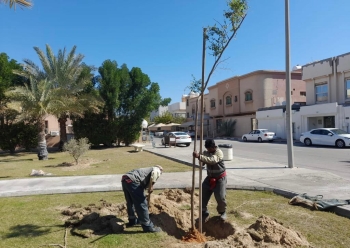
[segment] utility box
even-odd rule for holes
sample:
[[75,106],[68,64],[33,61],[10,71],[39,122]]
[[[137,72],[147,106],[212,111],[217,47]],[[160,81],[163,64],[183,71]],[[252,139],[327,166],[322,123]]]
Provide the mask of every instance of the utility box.
[[219,144],[218,146],[222,151],[224,156],[223,160],[233,160],[233,151],[232,144]]

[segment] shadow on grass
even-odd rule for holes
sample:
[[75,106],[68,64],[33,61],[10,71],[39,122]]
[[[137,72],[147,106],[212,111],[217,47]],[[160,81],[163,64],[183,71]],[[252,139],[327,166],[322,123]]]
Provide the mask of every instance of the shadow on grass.
[[29,161],[33,161],[33,159],[22,159],[12,158],[14,159],[0,160],[2,162],[14,162]]
[[0,179],[9,178],[11,177],[9,176],[1,176]]
[[49,227],[64,227],[63,225],[51,226],[48,227],[29,224],[25,224],[27,225],[17,225],[9,228],[9,233],[3,236],[6,238],[25,237],[35,237],[48,234],[49,232],[50,234],[51,228]]
[[59,167],[70,167],[76,165],[73,163],[63,162],[63,163],[55,165],[47,165],[43,167],[46,167],[56,168]]
[[129,153],[138,153],[140,151],[131,150],[133,151],[126,151]]

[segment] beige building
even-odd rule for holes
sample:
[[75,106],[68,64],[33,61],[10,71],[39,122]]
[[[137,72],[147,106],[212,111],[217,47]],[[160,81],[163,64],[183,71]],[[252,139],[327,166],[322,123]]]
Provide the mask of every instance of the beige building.
[[[302,78],[306,85],[306,100],[307,106],[303,106],[298,110],[292,112],[292,127],[294,139],[299,139],[301,133],[308,131],[315,128],[340,128],[350,133],[350,53],[344,54],[307,64],[302,67]],[[259,121],[259,125],[262,124],[267,128],[275,132],[282,138],[286,137],[285,131],[286,117],[284,111],[275,109],[277,110],[262,110],[257,112],[257,117]]]
[[[234,136],[240,136],[245,133],[249,132],[253,129],[258,128],[258,124],[256,118],[256,111],[261,108],[284,105],[286,100],[286,88],[285,71],[279,71],[259,70],[240,76],[236,76],[222,81],[212,86],[208,87],[209,93],[205,95],[205,112],[210,117],[208,121],[208,135],[214,137],[218,135],[217,128],[222,122],[230,120],[236,120],[236,123]],[[305,83],[301,78],[301,70],[294,70],[291,74],[292,103],[304,105],[306,101],[306,92]],[[186,111],[189,118],[193,112],[193,107],[197,97],[193,97],[189,96]]]
[[[60,140],[60,131],[58,119],[56,117],[52,115],[48,115],[45,119],[45,130],[47,142],[48,147],[58,146],[58,144]],[[69,118],[66,122],[66,127],[67,139],[70,140],[73,136],[73,129],[72,122]]]
[[[198,113],[199,113],[197,117],[197,131],[199,136],[201,132],[201,114],[200,116],[201,110],[201,100],[199,97],[199,93],[196,93],[192,92],[188,95],[184,95],[183,98],[185,99],[186,105],[186,116],[187,122],[181,124],[179,127],[181,130],[186,131],[195,130],[196,108],[198,102]],[[203,103],[204,101],[203,114],[204,112],[203,119],[204,119],[203,124],[204,129],[203,130],[203,134],[205,137],[209,136],[210,132],[210,118],[208,110],[209,102],[208,94],[206,94],[205,93]]]
[[307,105],[311,105],[315,104],[336,102],[339,104],[350,103],[350,53],[346,53],[335,57],[328,58],[323,60],[308,64],[303,66],[303,74],[302,78],[306,83],[306,89],[308,93],[307,100]]

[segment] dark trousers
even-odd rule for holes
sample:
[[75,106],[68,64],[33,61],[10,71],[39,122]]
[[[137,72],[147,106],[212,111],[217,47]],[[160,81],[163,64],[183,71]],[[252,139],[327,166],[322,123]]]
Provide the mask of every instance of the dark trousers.
[[136,211],[138,218],[139,223],[146,226],[152,225],[149,216],[148,205],[146,197],[144,193],[144,189],[140,185],[135,183],[130,180],[122,180],[122,186],[124,193],[125,198],[126,200],[128,217],[129,221],[135,219],[136,219],[135,212]]
[[218,213],[222,213],[226,211],[226,205],[227,207],[226,200],[226,192],[227,178],[226,176],[217,180],[215,188],[211,190],[210,187],[210,177],[207,176],[204,180],[202,184],[202,212],[209,213],[207,207],[209,201],[213,193],[214,193],[215,198],[217,203],[217,209]]

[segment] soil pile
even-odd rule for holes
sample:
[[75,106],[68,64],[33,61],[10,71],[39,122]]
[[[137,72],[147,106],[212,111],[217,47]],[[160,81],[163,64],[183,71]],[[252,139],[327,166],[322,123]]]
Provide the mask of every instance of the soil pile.
[[[305,238],[299,233],[291,229],[284,226],[275,219],[265,216],[259,217],[256,222],[247,228],[243,228],[227,221],[223,221],[217,216],[210,218],[207,222],[203,223],[203,233],[205,233],[205,237],[191,228],[191,189],[186,189],[182,190],[178,189],[167,189],[157,195],[151,194],[150,211],[150,217],[152,221],[170,236],[176,238],[179,242],[171,242],[165,247],[204,247],[208,248],[231,247],[243,247],[247,248],[252,247],[266,248],[281,247],[311,247]],[[91,204],[86,207],[72,205],[60,212],[65,216],[65,224],[72,227],[72,233],[86,238],[95,235],[109,234],[123,232],[127,221],[126,203],[114,204],[101,200],[99,205]],[[198,219],[198,194],[194,195],[194,218]],[[200,245],[197,241],[201,241]],[[184,242],[180,240],[189,241]]]

